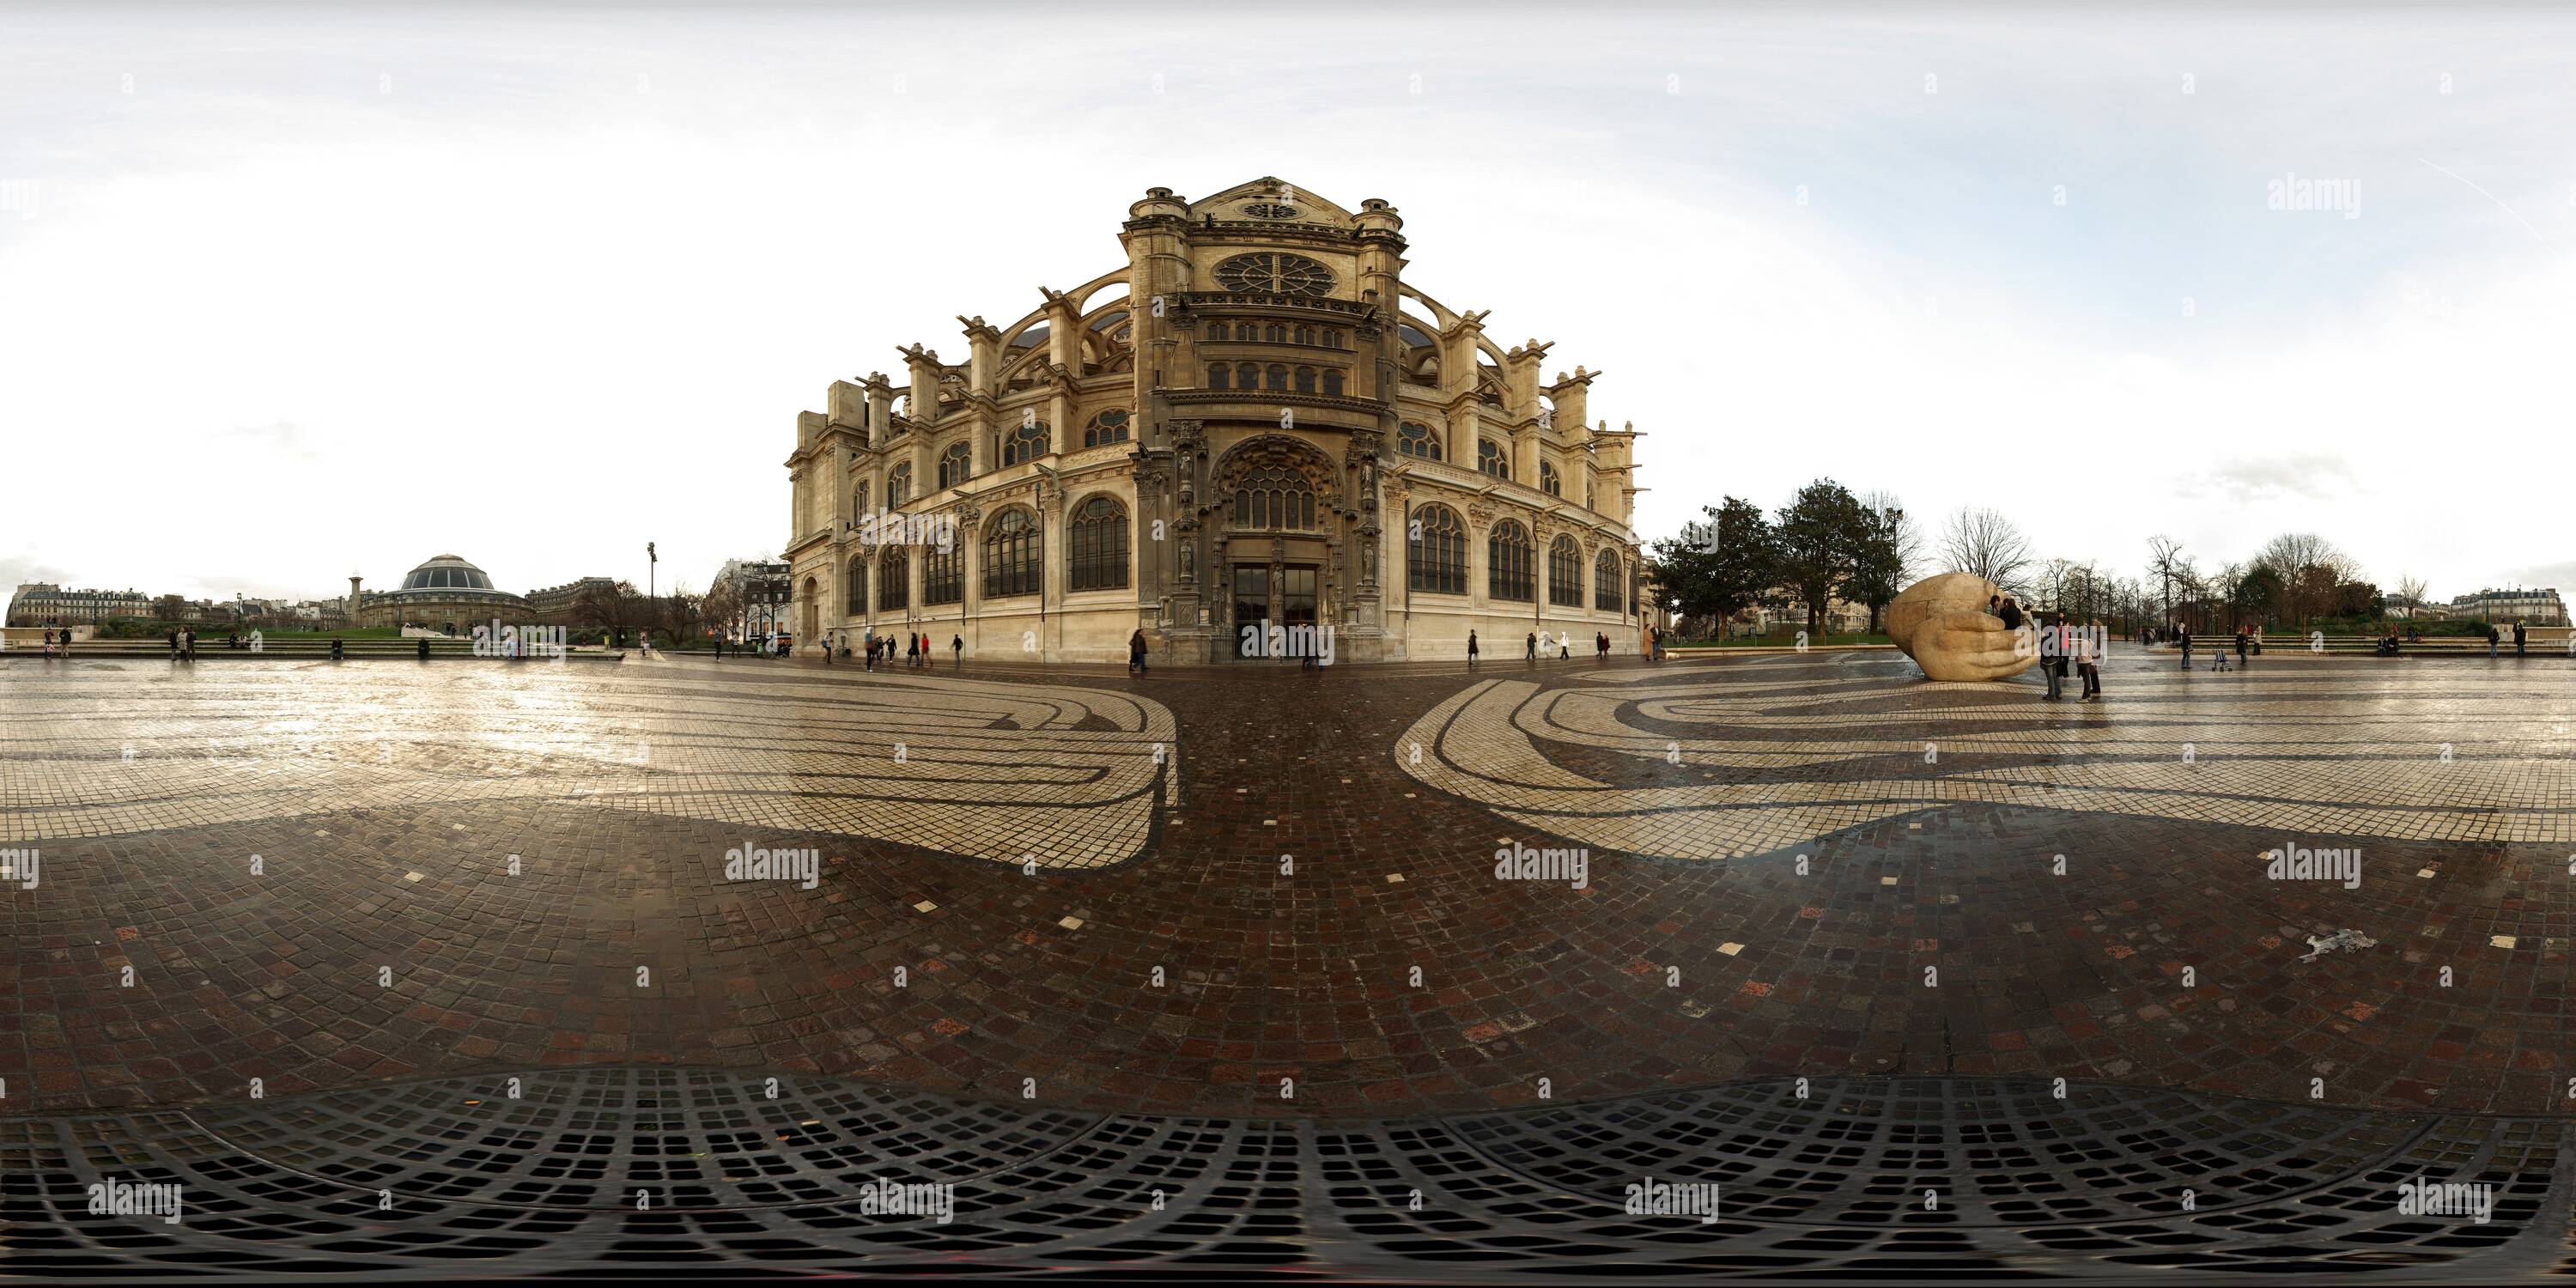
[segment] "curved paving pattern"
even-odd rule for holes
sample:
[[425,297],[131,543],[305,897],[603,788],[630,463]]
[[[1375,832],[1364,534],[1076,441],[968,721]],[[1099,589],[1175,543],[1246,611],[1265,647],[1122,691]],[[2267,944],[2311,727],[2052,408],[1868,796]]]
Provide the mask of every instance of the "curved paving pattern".
[[[2130,669],[2111,703],[2041,705],[2026,685],[1906,683],[1895,663],[1871,677],[1804,677],[1748,682],[1738,668],[1706,665],[1610,676],[1563,688],[1514,679],[1486,679],[1441,703],[1396,740],[1395,760],[1425,784],[1605,851],[1681,859],[1729,859],[1785,848],[1844,828],[1933,808],[1972,803],[2216,822],[2299,834],[2449,841],[2576,842],[2576,761],[2568,758],[2568,677],[2557,670],[2475,679],[2439,663],[2356,681],[2352,672],[2321,673],[2302,660],[2270,659],[2242,672],[2206,674]],[[1590,772],[1567,766],[1568,750],[1630,763]],[[1681,770],[1641,784],[1636,775],[1669,766]]]
[[[2568,1205],[2576,1189],[2576,1132],[2566,1120],[2379,1114],[2090,1085],[1933,1078],[1742,1082],[1684,1092],[1468,1115],[1337,1120],[1196,1118],[1066,1112],[825,1080],[632,1067],[427,1081],[221,1107],[0,1122],[0,1244],[14,1273],[61,1276],[220,1268],[246,1275],[453,1273],[527,1275],[620,1265],[891,1275],[1258,1270],[1502,1281],[1547,1278],[1957,1277],[2092,1280],[2162,1271],[2267,1281],[2393,1283],[2576,1274]],[[106,1179],[180,1186],[182,1220],[91,1215],[87,1187]],[[1715,1185],[1709,1217],[1631,1212],[1630,1185]],[[2427,1182],[2477,1186],[2480,1212],[2426,1215],[2400,1210],[2401,1186]],[[885,1212],[868,1199],[877,1186],[947,1185],[948,1217]]]
[[439,673],[434,682],[369,666],[210,667],[173,676],[145,661],[12,671],[0,759],[0,839],[16,842],[243,823],[356,809],[552,801],[757,827],[901,841],[952,854],[1051,868],[1099,868],[1139,857],[1165,797],[1176,729],[1170,710],[1147,697],[1057,686],[982,684],[908,669],[872,677],[863,688],[791,673],[750,689],[654,662],[629,663],[634,675],[529,663]]

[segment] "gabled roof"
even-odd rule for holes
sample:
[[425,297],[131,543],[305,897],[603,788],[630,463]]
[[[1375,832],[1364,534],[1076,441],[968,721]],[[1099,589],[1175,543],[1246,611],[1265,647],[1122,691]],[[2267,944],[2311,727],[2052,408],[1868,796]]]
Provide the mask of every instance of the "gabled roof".
[[[1356,221],[1350,211],[1306,189],[1285,182],[1274,176],[1265,176],[1229,188],[1191,203],[1189,209],[1193,221],[1209,214],[1220,220],[1275,218],[1283,222],[1317,223],[1348,227]],[[1287,216],[1275,212],[1282,208],[1295,212]]]

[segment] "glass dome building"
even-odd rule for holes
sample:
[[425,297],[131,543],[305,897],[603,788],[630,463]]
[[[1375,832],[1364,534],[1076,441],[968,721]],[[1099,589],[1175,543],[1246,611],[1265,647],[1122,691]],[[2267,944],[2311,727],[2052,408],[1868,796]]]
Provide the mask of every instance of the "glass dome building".
[[408,571],[397,590],[366,594],[363,618],[366,625],[411,625],[462,630],[499,613],[524,614],[529,606],[523,596],[497,589],[484,570],[455,554],[440,554]]

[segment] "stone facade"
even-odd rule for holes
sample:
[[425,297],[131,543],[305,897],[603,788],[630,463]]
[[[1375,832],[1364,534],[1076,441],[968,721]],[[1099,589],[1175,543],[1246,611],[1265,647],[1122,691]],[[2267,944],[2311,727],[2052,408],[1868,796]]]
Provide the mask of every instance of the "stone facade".
[[1471,628],[1489,657],[1515,656],[1530,632],[1572,636],[1579,655],[1599,633],[1630,654],[1641,640],[1640,549],[1633,531],[1635,431],[1588,420],[1589,371],[1542,379],[1547,343],[1500,349],[1483,335],[1484,312],[1457,313],[1406,284],[1401,218],[1385,201],[1365,200],[1356,213],[1267,177],[1195,202],[1152,188],[1121,229],[1128,262],[1068,292],[1041,288],[1042,306],[1005,328],[962,316],[968,359],[950,364],[918,342],[903,348],[908,384],[881,375],[831,385],[826,411],[801,413],[791,457],[793,625],[800,650],[822,633],[928,633],[942,650],[960,634],[973,656],[1115,662],[1141,626],[1162,660],[1234,659],[1263,624],[1330,627],[1334,660],[1456,659]]

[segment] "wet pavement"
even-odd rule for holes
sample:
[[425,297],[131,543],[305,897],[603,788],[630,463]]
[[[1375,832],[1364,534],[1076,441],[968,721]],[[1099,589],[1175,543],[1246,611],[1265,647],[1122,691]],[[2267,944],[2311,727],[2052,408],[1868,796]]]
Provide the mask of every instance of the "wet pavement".
[[[2566,730],[2576,672],[2559,660],[2258,659],[2251,672],[2181,674],[2168,656],[2115,659],[2104,704],[2040,703],[2035,684],[1928,685],[1884,652],[1698,661],[1177,670],[981,667],[929,672],[678,658],[604,666],[13,661],[0,678],[0,846],[37,852],[36,881],[0,880],[0,1073],[18,1115],[221,1101],[422,1076],[662,1064],[823,1075],[1095,1112],[1313,1116],[1464,1112],[1779,1077],[2013,1074],[2383,1110],[2552,1114],[2576,1111],[2567,997],[2576,902]],[[2376,941],[2303,960],[2308,939],[2347,928]]]

